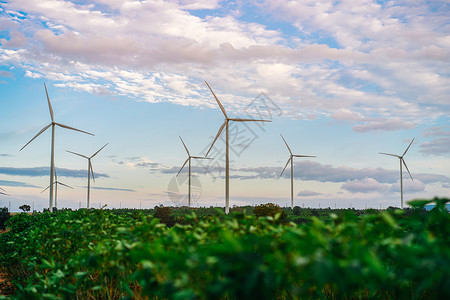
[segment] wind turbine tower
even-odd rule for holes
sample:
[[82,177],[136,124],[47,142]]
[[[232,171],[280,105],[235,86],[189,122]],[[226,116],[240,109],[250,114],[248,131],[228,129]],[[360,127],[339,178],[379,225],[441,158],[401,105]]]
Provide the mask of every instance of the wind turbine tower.
[[299,155],[294,155],[291,150],[283,136],[280,134],[290,153],[290,157],[287,162],[283,170],[280,175],[281,176],[290,162],[291,164],[290,168],[291,170],[291,208],[292,210],[294,206],[293,195],[293,157],[315,157],[317,156]]
[[219,100],[207,82],[205,81],[206,84],[216,100],[225,117],[225,121],[221,126],[206,155],[207,156],[224,128],[225,126],[226,136],[226,172],[225,177],[226,185],[225,194],[226,202],[225,213],[228,214],[229,212],[229,121],[242,122],[247,122],[251,121],[262,122],[272,122],[269,120],[247,119],[237,118],[229,118],[224,108]]

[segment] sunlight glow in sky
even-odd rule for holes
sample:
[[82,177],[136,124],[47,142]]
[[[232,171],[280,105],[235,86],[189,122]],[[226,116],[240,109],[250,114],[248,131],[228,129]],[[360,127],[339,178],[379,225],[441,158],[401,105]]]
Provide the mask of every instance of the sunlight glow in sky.
[[[109,0],[76,1],[60,0],[0,0],[0,185],[10,196],[0,195],[0,207],[9,206],[15,212],[21,204],[34,205],[36,211],[48,206],[48,191],[41,193],[49,184],[50,130],[19,151],[41,129],[51,122],[43,84],[47,85],[56,121],[95,134],[90,136],[60,128],[56,129],[55,163],[60,181],[75,188],[58,187],[58,207],[86,207],[87,161],[66,151],[72,151],[90,156],[105,144],[110,143],[92,161],[96,179],[91,191],[91,206],[150,208],[156,205],[187,205],[186,169],[175,177],[188,155],[177,136],[182,136],[192,155],[204,155],[223,121],[223,115],[204,82],[208,82],[231,117],[270,118],[271,124],[243,123],[231,125],[230,205],[242,205],[272,202],[285,206],[290,202],[290,170],[279,176],[290,155],[279,134],[284,135],[294,154],[313,155],[318,157],[295,159],[294,172],[295,205],[310,207],[383,207],[400,205],[398,159],[377,154],[383,152],[402,154],[412,139],[416,138],[405,158],[414,180],[403,170],[405,200],[450,195],[450,4],[446,1],[286,1],[143,1]],[[195,177],[195,206],[225,205],[224,135],[212,150],[210,161],[192,160],[192,170]]]

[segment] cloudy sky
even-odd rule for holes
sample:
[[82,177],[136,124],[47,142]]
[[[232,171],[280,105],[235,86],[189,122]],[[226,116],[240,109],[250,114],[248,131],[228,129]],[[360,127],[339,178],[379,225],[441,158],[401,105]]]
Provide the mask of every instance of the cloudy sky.
[[[382,151],[401,155],[415,137],[405,159],[414,180],[404,171],[405,200],[450,195],[450,5],[448,1],[283,1],[227,1],[17,0],[1,1],[0,7],[0,185],[10,196],[0,195],[0,206],[10,205],[13,211],[23,204],[33,205],[38,210],[48,206],[48,191],[40,192],[49,185],[50,146],[51,134],[49,129],[21,151],[22,147],[51,121],[44,88],[46,83],[57,122],[96,134],[92,136],[58,127],[56,131],[55,158],[59,181],[75,188],[58,188],[58,207],[86,206],[87,160],[65,151],[69,150],[90,156],[104,145],[110,143],[92,160],[96,181],[92,185],[91,202],[94,207],[106,204],[110,207],[152,207],[156,205],[181,205],[187,203],[186,169],[175,177],[188,156],[178,136],[182,136],[192,155],[204,155],[225,118],[204,82],[209,83],[230,116],[270,119],[271,123],[232,123],[230,128],[231,180],[231,206],[272,202],[285,206],[290,200],[290,170],[279,176],[290,155],[279,133],[284,135],[294,154],[314,155],[318,157],[295,159],[294,170],[295,205],[310,207],[383,207],[400,205],[398,158],[377,154]],[[194,205],[224,205],[224,140],[221,136],[211,152],[212,160],[193,160]]]

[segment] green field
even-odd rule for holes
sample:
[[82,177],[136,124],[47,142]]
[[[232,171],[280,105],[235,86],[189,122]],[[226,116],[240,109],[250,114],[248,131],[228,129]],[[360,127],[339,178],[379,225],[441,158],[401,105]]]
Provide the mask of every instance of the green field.
[[[450,217],[444,206],[449,199],[412,202],[414,209],[379,211],[286,209],[264,206],[258,210],[251,207],[233,209],[230,215],[224,215],[222,210],[213,208],[191,209],[156,208],[152,210],[65,210],[54,213],[17,214],[6,222],[9,231],[0,235],[0,270],[13,286],[5,287],[10,299],[446,299],[450,299]],[[431,202],[436,203],[437,207],[428,212],[422,208]]]

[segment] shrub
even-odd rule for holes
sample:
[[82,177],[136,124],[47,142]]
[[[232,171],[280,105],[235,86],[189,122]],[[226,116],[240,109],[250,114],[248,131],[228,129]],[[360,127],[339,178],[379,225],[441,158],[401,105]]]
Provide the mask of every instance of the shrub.
[[161,223],[163,223],[167,225],[168,226],[172,226],[174,223],[174,221],[171,215],[172,211],[170,207],[156,206],[155,208],[155,212],[154,217],[159,219]]
[[301,212],[301,208],[299,206],[295,206],[293,209],[293,214],[296,216],[300,216]]
[[11,217],[7,207],[4,207],[0,209],[0,230],[5,230],[6,228],[5,224],[7,220]]
[[271,203],[266,203],[268,204],[262,204],[255,207],[253,213],[254,211],[255,216],[260,217],[266,217],[268,216],[275,217],[276,214],[280,213],[280,220],[284,220],[286,218],[287,214],[282,209],[279,205]]
[[31,209],[30,205],[27,205],[25,204],[19,207],[19,209],[20,209],[24,212],[29,212]]

